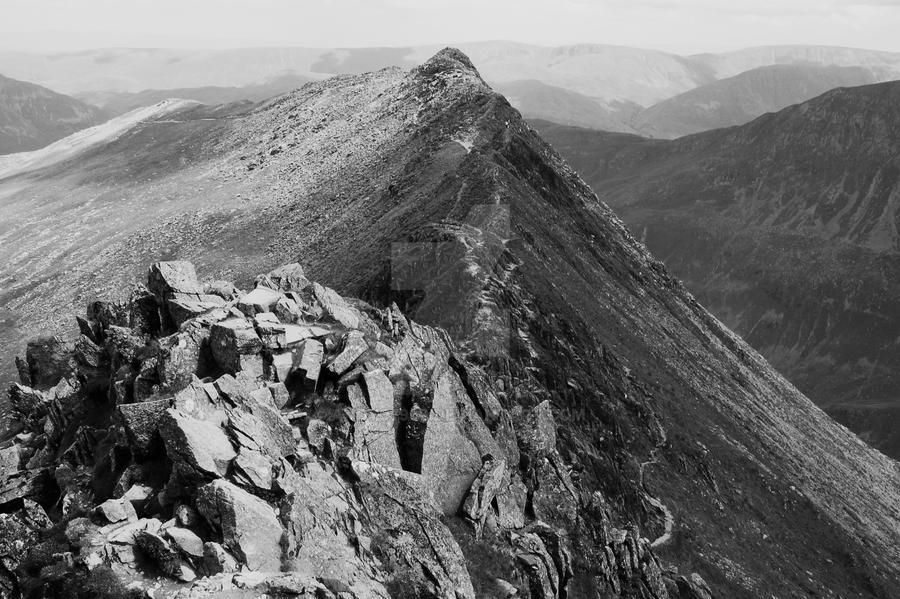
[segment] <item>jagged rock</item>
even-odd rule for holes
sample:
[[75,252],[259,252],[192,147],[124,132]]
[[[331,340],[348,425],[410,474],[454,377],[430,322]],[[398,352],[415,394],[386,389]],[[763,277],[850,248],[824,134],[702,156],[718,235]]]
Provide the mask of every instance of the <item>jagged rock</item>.
[[13,409],[15,417],[28,427],[31,428],[42,418],[46,415],[49,408],[50,400],[40,391],[18,383],[12,383],[9,389],[9,394],[10,403]]
[[131,503],[135,510],[142,509],[143,506],[153,494],[153,488],[145,485],[133,484],[122,494],[121,498]]
[[135,532],[134,538],[137,544],[149,557],[153,559],[165,574],[183,582],[190,582],[196,579],[196,573],[185,560],[181,558],[177,550],[165,539],[157,534],[146,530]]
[[116,409],[118,420],[122,425],[128,438],[129,446],[140,455],[149,451],[153,441],[157,436],[162,417],[171,406],[171,400],[158,400],[119,405]]
[[[294,353],[294,365],[293,369],[296,374],[291,376],[286,382],[290,390],[292,386],[298,386],[303,389],[311,388],[315,388],[320,374],[322,362],[324,355],[324,347],[319,341],[312,339],[305,339]],[[294,382],[295,376],[301,380]]]
[[556,565],[540,536],[533,533],[526,533],[521,535],[517,534],[513,537],[513,542],[517,550],[516,557],[522,565],[528,577],[530,589],[530,596],[534,599],[554,599],[565,596],[564,586],[560,587],[560,576]]
[[536,478],[539,482],[532,495],[532,509],[536,518],[562,526],[566,523],[573,524],[577,521],[578,507],[578,494],[571,479],[567,467],[557,452],[554,450],[535,465]]
[[[489,447],[483,454],[470,438],[466,436],[460,421],[461,409],[469,400],[457,376],[450,370],[445,370],[435,383],[432,403],[423,441],[421,473],[434,487],[436,500],[444,514],[455,514],[482,467],[482,454],[498,455],[497,446]],[[482,436],[484,440],[490,440],[490,434],[485,429]]]
[[27,470],[22,470],[0,479],[0,505],[18,499],[29,498],[38,502],[47,501],[52,494],[55,484],[52,474],[49,469],[40,467],[33,468],[29,465]]
[[389,567],[395,569],[395,576],[405,583],[425,591],[431,596],[474,599],[474,592],[462,552],[449,530],[441,523],[438,513],[430,502],[398,473],[382,466],[361,462],[352,462],[352,469],[357,478],[357,487],[365,507],[382,533],[373,541]]
[[181,463],[205,475],[224,476],[232,459],[237,456],[224,430],[216,424],[187,416],[177,410],[169,408],[160,420],[159,430],[164,440],[167,454],[172,461]]
[[190,262],[182,261],[157,262],[151,266],[148,272],[148,288],[158,299],[161,304],[171,293],[194,294],[202,294],[202,288],[199,284],[194,266]]
[[167,299],[167,307],[175,327],[179,327],[184,323],[189,320],[223,307],[226,303],[224,299],[215,294],[200,294],[195,297],[176,297]]
[[189,325],[179,332],[159,340],[159,356],[157,368],[158,376],[161,385],[170,392],[177,392],[190,384],[195,373],[211,369],[211,357],[208,349],[210,332],[207,327],[195,325]]
[[306,277],[302,266],[298,263],[291,263],[279,267],[264,275],[257,277],[256,282],[257,286],[262,285],[279,291],[288,292],[294,291],[297,292],[304,290],[309,286],[310,282]]
[[476,530],[480,532],[496,498],[508,477],[506,461],[489,458],[484,461],[480,472],[466,495],[462,508],[462,515],[476,526]]
[[290,402],[290,395],[287,388],[283,382],[278,382],[274,383],[268,383],[267,388],[271,395],[272,400],[275,406],[279,409],[285,408]]
[[211,525],[221,532],[224,545],[233,551],[251,570],[278,571],[281,567],[281,543],[282,529],[275,511],[267,502],[250,494],[225,480],[218,479],[197,489],[196,502],[198,510]]
[[28,342],[26,349],[26,356],[24,364],[27,374],[28,382],[22,380],[23,384],[42,390],[55,386],[60,380],[69,376],[76,368],[74,345],[60,336],[52,336],[32,340]]
[[35,545],[40,539],[40,531],[53,526],[43,509],[37,504],[28,500],[24,500],[22,508],[10,513],[0,513],[0,597],[14,597],[18,596],[19,587],[15,573],[21,561],[25,557],[27,550]]
[[247,316],[250,317],[262,313],[273,312],[274,307],[283,296],[283,294],[268,287],[264,286],[259,286],[254,289],[240,298],[237,304],[237,308]]
[[361,331],[355,330],[349,332],[345,337],[342,350],[332,361],[328,367],[331,371],[339,375],[347,371],[356,359],[357,359],[369,348],[364,335]]
[[234,478],[238,482],[247,486],[252,486],[267,491],[272,488],[273,475],[272,474],[272,464],[269,458],[259,452],[242,448],[235,459],[234,464],[235,469]]
[[359,329],[361,324],[361,316],[358,310],[349,305],[342,297],[333,290],[314,282],[312,286],[314,296],[328,316],[332,319],[338,322],[348,329]]
[[529,411],[523,420],[521,426],[517,427],[517,435],[522,451],[529,454],[534,459],[540,459],[556,449],[556,424],[554,419],[550,402],[545,400]]
[[252,324],[242,318],[232,318],[214,324],[210,331],[210,345],[213,357],[221,369],[232,374],[241,371],[245,371],[254,376],[262,376],[262,363],[259,353],[263,345]]
[[302,310],[298,302],[292,298],[288,297],[282,297],[276,304],[273,310],[281,323],[297,323],[303,321],[304,315]]
[[527,488],[518,475],[514,474],[510,479],[508,486],[499,493],[496,498],[498,513],[498,525],[503,528],[508,529],[517,529],[525,526],[525,512],[527,501]]
[[310,446],[316,448],[320,453],[324,448],[326,439],[328,438],[331,432],[331,427],[324,421],[317,419],[310,419],[307,428],[306,434],[307,440]]
[[239,446],[267,455],[276,459],[294,454],[296,446],[290,424],[272,407],[254,402],[248,402],[244,406],[228,410],[228,428],[234,437]]
[[94,513],[101,518],[107,523],[132,522],[137,521],[138,517],[134,507],[128,499],[123,498],[119,499],[110,499],[102,503],[95,508]]
[[226,573],[232,573],[239,571],[239,565],[237,561],[220,543],[214,542],[205,542],[203,546],[203,563],[204,567],[209,574]]
[[19,445],[15,444],[0,450],[0,480],[4,480],[19,471],[23,455],[22,451]]
[[388,412],[394,413],[394,388],[389,378],[380,370],[374,370],[363,374],[370,407],[376,413]]
[[145,340],[142,336],[135,334],[131,328],[113,325],[110,325],[103,329],[105,338],[104,344],[107,352],[114,363],[121,364],[126,364],[132,362],[139,354],[146,344]]

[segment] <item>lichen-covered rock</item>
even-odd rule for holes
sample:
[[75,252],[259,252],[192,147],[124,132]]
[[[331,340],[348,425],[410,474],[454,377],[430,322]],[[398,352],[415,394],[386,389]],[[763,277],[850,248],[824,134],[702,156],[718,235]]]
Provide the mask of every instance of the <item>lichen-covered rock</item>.
[[155,262],[149,269],[147,287],[158,299],[162,303],[171,293],[196,294],[202,294],[202,287],[198,280],[195,268],[190,262],[182,261]]

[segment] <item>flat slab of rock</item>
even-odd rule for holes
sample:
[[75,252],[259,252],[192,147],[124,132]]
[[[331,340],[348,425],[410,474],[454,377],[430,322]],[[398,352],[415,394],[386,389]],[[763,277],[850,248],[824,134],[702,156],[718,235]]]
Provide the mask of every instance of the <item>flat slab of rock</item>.
[[347,303],[345,299],[338,294],[333,290],[317,283],[313,283],[313,294],[324,310],[327,315],[344,326],[349,329],[356,329],[360,328],[361,322],[360,316],[358,311]]
[[282,293],[273,289],[263,286],[259,286],[243,296],[238,301],[237,306],[239,310],[248,316],[253,316],[260,313],[273,312],[275,306],[282,297],[284,297]]
[[224,476],[232,459],[237,455],[224,430],[214,423],[189,417],[174,409],[168,409],[160,421],[160,433],[163,438],[169,458],[176,462],[181,462],[194,469],[207,474],[217,476]]
[[354,330],[349,332],[344,341],[344,345],[342,350],[328,366],[329,370],[340,375],[347,371],[356,359],[360,357],[368,348],[364,335],[361,331]]
[[198,510],[210,524],[221,532],[224,545],[235,553],[238,558],[245,563],[250,570],[271,571],[280,571],[282,563],[281,537],[283,531],[275,511],[267,502],[220,478],[201,487],[197,491],[196,501]]

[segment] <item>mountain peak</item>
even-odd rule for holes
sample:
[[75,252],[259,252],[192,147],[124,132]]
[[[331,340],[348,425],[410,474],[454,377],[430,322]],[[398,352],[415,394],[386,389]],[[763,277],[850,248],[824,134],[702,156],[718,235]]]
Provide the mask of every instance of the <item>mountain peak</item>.
[[452,47],[447,47],[441,50],[430,59],[420,66],[417,70],[424,74],[434,74],[442,72],[446,73],[456,71],[465,71],[480,76],[476,68],[468,56],[459,49]]

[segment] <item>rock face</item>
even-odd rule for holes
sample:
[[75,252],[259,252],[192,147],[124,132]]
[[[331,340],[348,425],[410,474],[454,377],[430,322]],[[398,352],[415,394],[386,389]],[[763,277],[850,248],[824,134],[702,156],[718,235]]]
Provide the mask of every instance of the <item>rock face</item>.
[[[133,168],[128,184],[151,193],[132,176],[175,135],[184,148],[206,131],[199,149],[165,153],[190,158],[189,169],[167,162],[159,175],[181,202],[162,202],[154,224],[138,233],[122,222],[102,252],[82,252],[109,287],[129,284],[149,248],[203,256],[204,271],[218,279],[231,272],[240,284],[201,286],[226,303],[176,324],[158,296],[138,287],[130,300],[94,305],[84,325],[75,374],[25,405],[47,406],[37,428],[21,429],[22,473],[2,493],[28,488],[73,533],[22,567],[21,584],[35,584],[29,572],[72,572],[67,567],[45,568],[46,555],[71,553],[77,573],[88,563],[144,585],[146,580],[125,564],[147,562],[131,541],[139,529],[155,534],[198,576],[186,592],[417,597],[510,596],[547,596],[661,599],[705,592],[736,599],[796,595],[892,597],[899,571],[896,465],[829,420],[746,345],[706,312],[499,95],[493,94],[463,55],[449,49],[414,71],[391,70],[315,83],[246,115],[212,121],[159,123],[125,140],[136,154],[116,153]],[[204,559],[186,555],[167,534],[182,504],[196,509],[197,490],[219,480],[235,486],[272,506],[282,530],[282,572],[233,571],[246,566],[218,528],[202,517],[189,527],[204,543]],[[193,468],[153,435],[143,455],[106,420],[117,402],[169,401],[173,410],[223,429],[236,455],[223,473]],[[112,534],[81,514],[134,486],[152,487],[135,521]],[[235,368],[229,353],[213,356],[210,328],[232,318],[259,337],[259,351],[237,354],[262,368]],[[13,307],[32,300],[35,314],[54,306],[83,277],[73,268],[49,279],[47,295],[24,291]],[[247,316],[236,305],[254,282],[283,294],[270,311]],[[262,274],[277,259],[304,261],[304,276]],[[208,181],[209,197],[183,191],[181,175]],[[350,346],[349,367],[328,368]],[[343,294],[316,288],[311,279],[325,281]],[[86,161],[108,159],[99,149]],[[173,204],[194,208],[173,214]]]

